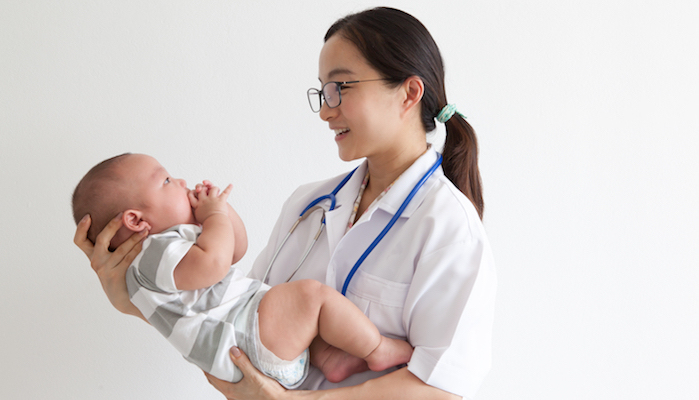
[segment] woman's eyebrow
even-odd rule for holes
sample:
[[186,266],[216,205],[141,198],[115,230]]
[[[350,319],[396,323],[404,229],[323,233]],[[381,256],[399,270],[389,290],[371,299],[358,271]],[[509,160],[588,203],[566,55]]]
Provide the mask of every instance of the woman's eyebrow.
[[[335,68],[328,73],[328,80],[332,80],[334,76],[341,75],[354,75],[353,71],[350,70],[346,68]],[[322,82],[320,78],[318,79]]]

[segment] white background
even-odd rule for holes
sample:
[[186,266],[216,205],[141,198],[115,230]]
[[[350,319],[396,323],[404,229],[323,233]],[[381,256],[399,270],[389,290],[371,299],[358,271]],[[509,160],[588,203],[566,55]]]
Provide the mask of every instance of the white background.
[[[476,399],[699,399],[699,57],[697,53],[699,5],[693,1],[562,0],[444,1],[386,1],[413,14],[429,28],[446,59],[448,99],[466,114],[479,135],[486,206],[485,222],[496,256],[500,281],[494,337],[494,366]],[[0,286],[0,399],[219,399],[200,371],[183,360],[154,329],[111,308],[83,254],[72,243],[74,226],[70,213],[70,195],[79,178],[97,161],[127,151],[149,153],[191,184],[206,178],[236,186],[231,200],[247,224],[251,248],[241,264],[246,269],[265,243],[284,199],[300,184],[333,176],[351,168],[339,160],[330,130],[308,107],[304,91],[317,84],[317,58],[326,28],[340,16],[380,4],[364,1],[74,1],[0,0],[0,177],[2,216]]]

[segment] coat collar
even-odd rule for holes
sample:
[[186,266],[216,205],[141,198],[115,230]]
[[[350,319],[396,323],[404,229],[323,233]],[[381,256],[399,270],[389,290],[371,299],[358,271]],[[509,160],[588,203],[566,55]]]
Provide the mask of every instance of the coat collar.
[[[393,186],[379,202],[375,207],[365,213],[356,224],[370,220],[374,212],[379,209],[394,215],[417,183],[436,161],[439,155],[434,149],[430,148],[413,163],[396,181]],[[356,170],[351,178],[336,195],[336,209],[325,213],[329,249],[331,254],[345,233],[349,218],[360,187],[367,170],[368,164],[366,159]],[[436,178],[444,174],[440,165],[433,175],[416,194],[403,212],[400,218],[409,218],[412,214],[421,204],[433,186],[438,181]],[[337,179],[338,184],[345,175],[343,175]]]
[[[366,216],[369,220],[375,210],[380,209],[394,215],[418,182],[437,160],[439,155],[434,149],[430,148],[417,159],[407,170],[403,172],[390,189],[378,203],[374,209],[369,211]],[[420,205],[429,192],[431,187],[438,181],[434,178],[443,175],[441,165],[415,195],[403,212],[400,218],[409,218],[412,214]]]
[[[329,249],[331,254],[342,237],[344,236],[349,218],[352,212],[353,205],[368,167],[366,160],[359,165],[350,179],[340,191],[336,195],[336,208],[332,211],[326,212],[326,225]],[[337,181],[338,184],[345,175],[343,175]]]

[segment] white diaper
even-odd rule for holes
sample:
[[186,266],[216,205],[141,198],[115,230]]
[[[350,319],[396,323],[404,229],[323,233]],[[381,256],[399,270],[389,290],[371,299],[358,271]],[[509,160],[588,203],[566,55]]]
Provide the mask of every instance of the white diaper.
[[293,360],[289,361],[281,359],[269,350],[262,344],[259,333],[259,315],[257,311],[263,293],[257,293],[252,300],[256,302],[248,316],[248,328],[245,343],[247,348],[243,348],[254,366],[264,374],[276,380],[283,386],[288,389],[294,389],[300,386],[308,375],[310,362],[308,348],[304,352]]

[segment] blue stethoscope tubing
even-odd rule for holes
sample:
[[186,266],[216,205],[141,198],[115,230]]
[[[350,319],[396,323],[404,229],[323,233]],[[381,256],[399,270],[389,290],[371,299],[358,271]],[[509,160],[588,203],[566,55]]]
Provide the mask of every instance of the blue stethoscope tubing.
[[[281,249],[300,222],[317,209],[321,209],[323,213],[319,229],[310,245],[307,249],[297,266],[292,273],[287,282],[293,277],[303,263],[318,239],[325,226],[325,210],[317,204],[326,199],[331,201],[330,207],[328,211],[334,210],[336,203],[336,195],[349,180],[356,170],[356,168],[339,183],[331,193],[319,197],[312,201],[301,213],[299,217],[276,250],[268,266],[262,281],[266,282],[268,274]],[[416,184],[388,223],[355,263],[344,282],[341,293],[345,295],[353,277],[361,265],[378,244],[386,235],[400,217],[408,205],[419,190],[433,174],[441,164],[443,159],[442,155],[438,153],[438,158],[431,167]]]
[[345,279],[341,293],[346,296],[346,293],[350,282],[360,266],[377,245],[385,236],[402,214],[407,206],[416,194],[418,191],[442,163],[442,155],[438,153],[438,159],[432,166],[423,176],[413,188],[409,194],[405,199],[396,213],[380,233],[368,247],[357,261]]

